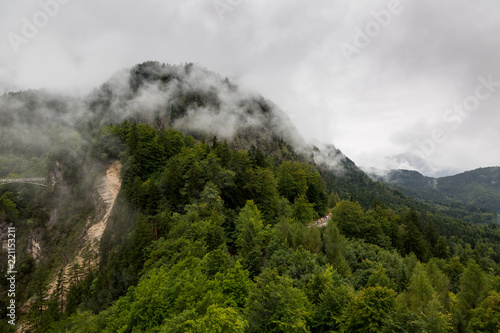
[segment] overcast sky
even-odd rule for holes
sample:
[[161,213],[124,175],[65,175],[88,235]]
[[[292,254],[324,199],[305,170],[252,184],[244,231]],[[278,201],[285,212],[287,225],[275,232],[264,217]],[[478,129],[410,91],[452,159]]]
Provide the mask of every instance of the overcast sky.
[[145,0],[140,2],[128,0],[50,0],[32,1],[0,0],[0,93],[11,90],[47,88],[71,93],[84,94],[105,81],[117,70],[148,60],[177,64],[193,62],[233,79],[243,88],[259,93],[278,104],[290,117],[303,135],[310,139],[334,144],[359,165],[368,167],[417,169],[429,175],[500,165],[500,19],[500,3],[496,0],[403,0],[399,1],[359,0],[354,1],[318,0],[307,2],[300,0]]

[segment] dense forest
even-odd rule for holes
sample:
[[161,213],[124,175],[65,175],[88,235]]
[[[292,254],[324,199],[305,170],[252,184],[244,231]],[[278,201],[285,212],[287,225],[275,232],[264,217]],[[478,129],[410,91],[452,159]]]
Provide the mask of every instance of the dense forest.
[[[27,332],[497,332],[500,328],[500,228],[493,224],[472,223],[448,214],[379,182],[374,182],[333,146],[315,147],[302,143],[276,106],[260,97],[243,95],[233,83],[192,65],[174,66],[146,63],[127,71],[126,90],[113,87],[113,79],[82,101],[67,101],[40,91],[4,96],[0,113],[11,116],[11,123],[2,128],[0,175],[6,179],[40,174],[48,179],[46,188],[20,184],[0,185],[0,227],[15,226],[17,233],[17,285],[18,323]],[[94,189],[100,175],[113,163],[120,163],[121,186],[98,248],[82,248],[87,229],[101,218],[104,212]],[[17,329],[6,322],[8,280],[1,279],[0,331],[13,332]],[[35,140],[13,141],[20,129],[36,129]],[[223,126],[214,131],[217,122],[225,120],[238,122],[229,133]],[[81,252],[83,261],[70,267],[67,275],[62,268]],[[1,273],[7,272],[7,254],[0,250]],[[326,226],[318,226],[314,221],[331,215]],[[42,245],[38,255],[32,250],[33,238]]]

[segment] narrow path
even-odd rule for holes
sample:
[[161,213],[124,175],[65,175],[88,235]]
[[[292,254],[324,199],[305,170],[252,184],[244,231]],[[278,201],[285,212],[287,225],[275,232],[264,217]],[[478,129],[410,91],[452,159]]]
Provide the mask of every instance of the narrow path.
[[316,225],[318,227],[322,227],[326,226],[329,220],[330,220],[332,216],[331,212],[330,214],[315,221],[312,225]]

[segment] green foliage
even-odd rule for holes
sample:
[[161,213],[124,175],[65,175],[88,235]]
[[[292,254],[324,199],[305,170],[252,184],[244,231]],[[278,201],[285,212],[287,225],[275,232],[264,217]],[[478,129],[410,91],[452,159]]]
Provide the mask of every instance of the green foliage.
[[[93,111],[71,129],[62,124],[71,107],[38,91],[4,95],[5,107],[0,109],[3,121],[0,133],[0,172],[6,177],[44,175],[57,183],[46,188],[26,189],[21,184],[0,186],[0,223],[16,226],[18,237],[16,302],[30,311],[22,317],[38,332],[383,332],[497,331],[500,260],[500,228],[495,225],[475,225],[455,218],[466,211],[468,220],[483,220],[490,212],[452,201],[428,205],[405,196],[402,191],[372,181],[334,147],[312,152],[339,157],[339,173],[323,164],[314,165],[311,155],[297,153],[289,142],[270,127],[274,107],[262,98],[243,100],[237,109],[264,117],[263,129],[245,128],[223,143],[211,134],[194,131],[181,133],[170,128],[179,118],[201,107],[216,111],[221,103],[216,90],[189,87],[181,83],[183,76],[199,71],[191,65],[173,67],[150,62],[137,66],[130,74],[130,95],[123,96],[106,83],[86,100]],[[79,253],[89,221],[99,220],[102,208],[97,206],[95,188],[106,165],[120,158],[122,186],[101,241],[98,268],[87,265],[91,255],[82,252],[86,265],[73,265],[68,276],[69,288],[64,288],[61,264]],[[127,102],[146,84],[158,84],[161,90],[170,83],[177,84],[168,106],[158,107],[153,118],[139,113],[132,119],[117,123],[116,105]],[[8,284],[2,279],[0,290],[0,330],[4,330]],[[29,250],[35,240],[41,243],[42,257],[34,259]],[[312,222],[329,214],[332,207],[332,218],[324,228]],[[46,121],[36,111],[37,107],[58,116]],[[18,137],[27,130],[37,140],[29,144]],[[7,254],[0,249],[0,268],[5,271]],[[220,79],[228,93],[237,88],[228,81]],[[14,114],[26,123],[26,128],[15,127]],[[475,195],[483,190],[467,186]],[[49,295],[49,280],[56,289]]]
[[243,308],[246,302],[251,284],[251,281],[249,277],[249,272],[242,267],[241,261],[237,261],[235,265],[227,270],[218,274],[215,279],[220,282],[223,294],[227,296],[229,303],[234,305],[239,308]]
[[253,171],[254,173],[253,177],[254,181],[250,186],[251,196],[259,207],[268,223],[275,223],[279,200],[278,184],[274,174],[270,169],[262,168],[258,167]]
[[388,276],[384,267],[380,266],[368,277],[368,279],[366,285],[368,287],[372,287],[379,286],[386,287],[392,289],[396,288],[394,283]]
[[196,309],[199,314],[205,313],[209,305],[222,302],[224,298],[221,290],[213,285],[202,271],[201,260],[196,258],[188,258],[168,269],[164,267],[152,271],[143,277],[136,288],[130,289],[126,296],[120,299],[113,307],[108,319],[108,323],[104,332],[128,331],[133,328],[142,330],[161,325],[165,319],[182,313],[188,306]]
[[322,178],[318,171],[311,166],[304,163],[286,161],[281,164],[277,171],[278,186],[280,194],[291,202],[302,196],[307,197],[307,201],[314,205],[314,208],[317,213],[321,215],[325,214],[328,202],[328,196],[326,193],[326,187]]
[[386,287],[376,286],[378,287],[369,287],[363,290],[350,301],[343,315],[341,326],[341,332],[381,332],[386,327],[391,315],[396,309],[395,297],[396,293],[392,290]]
[[403,236],[404,248],[406,254],[414,253],[420,260],[425,261],[429,258],[430,254],[429,255],[430,250],[425,241],[422,234],[423,228],[420,219],[417,214],[416,210],[412,207],[408,213],[403,217],[403,223],[405,224],[405,228]]
[[436,179],[424,176],[415,171],[401,170],[392,170],[382,181],[403,191],[407,194],[414,197],[428,202],[447,215],[467,220],[473,222],[493,222],[496,220],[495,211],[500,211],[500,207],[498,203],[500,199],[499,174],[499,167],[490,167],[488,168],[481,168],[456,175]]
[[4,192],[0,197],[0,221],[3,222],[11,222],[15,220],[18,216],[19,212],[15,203],[15,199],[13,193],[9,192]]
[[338,273],[330,267],[327,266],[325,270],[314,274],[305,287],[305,291],[309,299],[313,304],[314,313],[313,314],[313,325],[318,331],[339,330],[342,317],[342,313],[354,296],[354,289],[350,285],[346,283]]
[[[422,264],[418,263],[413,271],[409,286],[408,291],[400,296],[400,301],[403,308],[409,310],[413,315],[412,323],[423,331],[434,332],[447,332],[452,328],[451,316],[443,305],[448,305],[448,291],[444,274],[437,268],[435,263],[430,263],[425,270]],[[440,280],[444,277],[445,281]]]
[[483,301],[477,308],[471,311],[471,327],[474,331],[481,332],[494,332],[499,329],[500,317],[500,295],[496,292],[492,291]]
[[251,288],[246,309],[246,313],[249,323],[249,332],[309,332],[307,322],[311,315],[309,302],[303,292],[299,289],[294,288],[291,278],[279,276],[276,270],[265,270],[257,277],[255,286]]
[[325,253],[328,259],[333,266],[335,268],[344,275],[350,275],[350,270],[349,266],[346,261],[344,254],[344,239],[340,233],[338,228],[333,222],[329,222],[323,236],[325,251]]
[[450,249],[445,237],[443,236],[439,236],[439,237],[436,244],[434,248],[434,253],[436,257],[444,259],[449,259],[450,255]]
[[202,317],[192,322],[188,321],[185,325],[192,326],[188,332],[199,333],[243,333],[248,326],[248,324],[234,308],[222,308],[215,305],[210,305],[207,309],[206,314]]
[[264,243],[267,237],[260,211],[256,205],[252,200],[249,200],[241,211],[236,222],[236,231],[238,235],[236,242],[237,247],[239,250],[238,252],[242,258],[244,265],[250,272],[252,276],[258,275],[263,264],[262,251]]
[[264,227],[260,211],[253,201],[249,200],[239,214],[236,225],[236,230],[239,235],[237,239],[237,244],[240,250],[240,253],[244,256],[249,254],[254,249],[263,241],[259,238]]
[[469,311],[478,307],[486,296],[489,289],[489,282],[487,277],[478,264],[472,259],[468,264],[461,277],[460,282],[459,305],[464,314],[467,314]]
[[314,216],[314,209],[313,211],[314,204],[308,203],[307,199],[305,195],[301,195],[297,197],[296,197],[292,206],[292,216],[298,220],[296,221],[298,221],[305,224],[312,221]]
[[287,198],[291,202],[293,202],[295,198],[301,195],[305,195],[307,188],[307,175],[306,170],[303,169],[301,164],[296,162],[285,162],[280,165],[277,173],[278,183],[280,194]]
[[363,236],[362,227],[365,223],[365,216],[361,207],[358,203],[344,200],[337,204],[332,211],[332,220],[338,227],[341,233],[348,237],[352,237],[357,238]]
[[320,231],[318,227],[312,226],[306,230],[304,237],[303,245],[309,252],[314,253],[320,253],[323,247],[323,244]]

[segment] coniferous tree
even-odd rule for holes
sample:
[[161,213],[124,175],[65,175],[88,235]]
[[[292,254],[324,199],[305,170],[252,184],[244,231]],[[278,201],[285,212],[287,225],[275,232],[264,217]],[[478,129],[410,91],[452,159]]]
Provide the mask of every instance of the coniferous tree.
[[450,250],[447,242],[445,237],[443,236],[439,236],[439,237],[434,248],[434,255],[439,258],[445,259],[449,259],[450,257]]
[[429,251],[422,235],[422,225],[415,209],[412,207],[409,212],[405,215],[403,219],[406,226],[403,239],[404,243],[405,253],[408,254],[413,252],[420,260],[425,261],[429,256]]
[[324,232],[323,236],[323,240],[325,249],[325,253],[329,261],[341,274],[345,276],[350,274],[351,272],[350,268],[345,258],[344,253],[344,239],[340,233],[339,229],[337,227],[333,222],[329,222]]
[[425,225],[423,234],[425,239],[431,250],[432,254],[436,255],[435,253],[437,244],[439,237],[439,235],[437,231],[433,222],[431,221],[430,221]]
[[309,203],[305,195],[301,195],[296,197],[292,206],[292,216],[298,221],[303,224],[305,224],[312,221],[314,217],[314,209],[313,211],[314,204]]
[[263,263],[262,260],[262,247],[265,235],[264,234],[264,230],[263,221],[261,217],[261,214],[254,202],[249,200],[245,206],[241,211],[238,217],[236,225],[236,231],[238,234],[236,244],[239,249],[239,253],[243,259],[243,262],[248,270],[250,271],[252,276],[257,275]]
[[460,279],[459,306],[466,319],[470,319],[470,310],[477,308],[486,296],[489,289],[489,283],[488,278],[479,265],[474,260],[470,260]]

